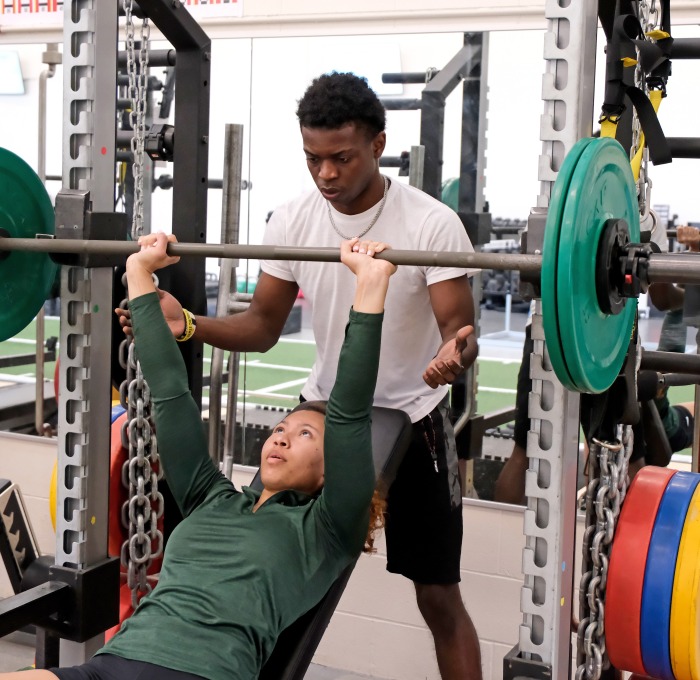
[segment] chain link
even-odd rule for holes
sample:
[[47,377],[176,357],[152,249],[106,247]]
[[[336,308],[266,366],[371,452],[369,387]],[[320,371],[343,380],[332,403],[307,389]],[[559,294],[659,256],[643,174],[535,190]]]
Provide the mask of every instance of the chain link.
[[590,461],[598,461],[598,466],[590,465],[591,470],[599,469],[600,477],[590,480],[586,493],[586,528],[583,539],[584,566],[590,561],[590,568],[582,574],[580,586],[580,604],[581,618],[578,630],[578,665],[575,676],[576,680],[599,680],[603,671],[609,664],[606,654],[604,622],[605,598],[610,552],[619,513],[627,491],[628,466],[633,444],[632,426],[617,426],[617,441],[611,443],[593,439],[589,447]]
[[[158,526],[158,519],[163,515],[164,501],[157,487],[162,475],[157,448],[157,441],[151,418],[151,407],[150,390],[142,374],[140,365],[135,356],[133,339],[124,339],[119,348],[119,360],[122,367],[126,369],[126,379],[120,386],[120,403],[127,411],[127,418],[122,427],[121,435],[122,445],[130,452],[121,470],[122,483],[128,490],[128,500],[123,503],[121,510],[122,525],[128,529],[128,538],[121,547],[121,564],[127,569],[127,583],[132,593],[132,607],[136,607],[141,597],[149,593],[152,589],[148,580],[147,571],[152,562],[163,554],[163,535]],[[120,303],[124,309],[128,303],[126,299]]]
[[131,234],[133,241],[143,234],[143,210],[144,204],[143,195],[144,155],[148,68],[149,54],[150,26],[148,18],[144,17],[141,25],[139,50],[137,63],[132,0],[122,0],[126,21],[126,40],[127,70],[129,82],[128,91],[128,97],[131,101],[131,108],[129,120],[133,133],[131,141],[131,150],[133,154],[132,172],[134,179],[133,213]]

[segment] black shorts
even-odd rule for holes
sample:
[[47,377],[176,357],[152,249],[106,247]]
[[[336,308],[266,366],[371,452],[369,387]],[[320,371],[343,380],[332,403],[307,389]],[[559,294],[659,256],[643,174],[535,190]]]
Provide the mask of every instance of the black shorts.
[[677,405],[670,407],[677,411],[678,419],[678,428],[669,438],[669,442],[672,452],[676,452],[691,447],[693,443],[694,425],[694,416],[683,406]]
[[402,575],[419,584],[452,584],[460,582],[460,562],[463,527],[462,516],[462,501],[454,432],[450,422],[446,399],[427,416],[413,425],[413,437],[388,494],[386,520],[387,570]]
[[89,661],[83,664],[71,667],[48,669],[61,680],[203,680],[202,676],[195,675],[140,661],[126,659],[112,654],[98,654]]
[[522,360],[518,374],[516,394],[516,411],[514,427],[514,440],[516,445],[523,449],[527,449],[527,436],[530,429],[530,420],[528,416],[528,409],[529,395],[532,389],[532,381],[530,377],[530,361],[531,355],[534,349],[534,343],[531,337],[531,324],[527,324],[525,331],[525,337]]

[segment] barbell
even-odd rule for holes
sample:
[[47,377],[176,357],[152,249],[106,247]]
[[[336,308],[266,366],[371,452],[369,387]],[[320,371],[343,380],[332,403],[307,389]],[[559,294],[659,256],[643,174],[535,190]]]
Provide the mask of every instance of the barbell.
[[[515,270],[533,275],[540,273],[545,337],[554,371],[564,386],[577,391],[598,393],[607,389],[618,375],[624,361],[636,312],[636,294],[650,282],[671,281],[686,283],[700,283],[700,256],[649,254],[649,249],[635,248],[640,236],[636,189],[628,159],[621,145],[610,138],[592,139],[581,139],[564,160],[551,194],[542,254],[522,254],[389,250],[377,256],[399,265],[431,266]],[[135,242],[54,238],[56,220],[49,196],[39,178],[23,160],[6,150],[0,148],[0,180],[3,187],[0,214],[0,341],[9,339],[31,322],[43,305],[55,277],[56,266],[49,255],[69,254],[126,257],[139,249]],[[171,255],[219,258],[340,262],[340,249],[245,245],[180,243],[167,246]]]

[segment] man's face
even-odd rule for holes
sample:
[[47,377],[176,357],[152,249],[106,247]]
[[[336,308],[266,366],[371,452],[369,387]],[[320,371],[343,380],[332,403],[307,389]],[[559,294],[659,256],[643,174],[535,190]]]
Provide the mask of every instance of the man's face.
[[364,127],[357,127],[353,122],[336,129],[310,128],[302,127],[301,131],[308,168],[320,192],[340,212],[347,214],[357,214],[367,210],[376,203],[377,197],[369,190],[372,179],[378,174],[378,160],[384,150],[386,138],[384,131],[372,138]]
[[322,414],[309,410],[303,410],[290,414],[274,428],[272,433],[263,446],[261,454],[261,479],[266,489],[275,492],[291,489],[313,495],[323,484],[324,467],[323,446],[325,420]]

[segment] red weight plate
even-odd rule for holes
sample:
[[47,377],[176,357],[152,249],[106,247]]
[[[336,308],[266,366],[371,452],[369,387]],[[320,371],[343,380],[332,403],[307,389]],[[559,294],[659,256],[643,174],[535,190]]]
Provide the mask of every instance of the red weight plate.
[[123,527],[121,520],[123,503],[128,500],[128,491],[122,483],[122,467],[129,457],[128,450],[123,447],[121,437],[122,424],[128,419],[125,411],[113,421],[111,427],[110,472],[108,535],[108,552],[111,557],[120,557],[122,544],[129,538],[128,528]]
[[647,466],[638,472],[629,488],[621,511],[613,541],[607,580],[605,615],[606,644],[611,662],[616,668],[647,675],[642,660],[640,636],[641,607],[646,561],[657,512],[668,483],[676,470]]

